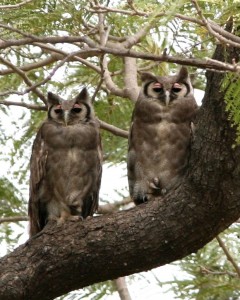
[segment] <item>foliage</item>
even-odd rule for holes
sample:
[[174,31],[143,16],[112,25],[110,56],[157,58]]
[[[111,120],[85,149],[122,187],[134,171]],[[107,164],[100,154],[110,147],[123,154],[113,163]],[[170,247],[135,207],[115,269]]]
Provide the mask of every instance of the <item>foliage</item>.
[[236,143],[240,145],[240,78],[239,74],[234,74],[228,73],[225,77],[222,84],[222,90],[227,92],[225,92],[225,94],[226,108],[229,113],[229,118],[232,122],[233,125],[236,126],[237,134],[236,139]]
[[[185,274],[184,278],[170,283],[173,290],[176,295],[177,299],[196,299],[200,300],[209,299],[213,300],[218,299],[239,299],[240,293],[239,277],[232,265],[227,259],[215,238],[212,242],[197,252],[183,259],[177,263]],[[234,225],[223,233],[220,236],[226,245],[229,251],[236,261],[238,255],[239,233],[240,228],[239,225]]]

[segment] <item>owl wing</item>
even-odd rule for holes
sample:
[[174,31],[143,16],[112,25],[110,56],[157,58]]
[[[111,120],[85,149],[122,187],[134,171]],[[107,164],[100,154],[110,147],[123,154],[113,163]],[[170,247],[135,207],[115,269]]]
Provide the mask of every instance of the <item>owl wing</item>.
[[30,220],[30,236],[31,236],[37,233],[41,230],[43,226],[41,225],[45,222],[46,216],[41,210],[39,199],[39,187],[42,179],[45,173],[45,169],[47,158],[47,152],[46,145],[42,136],[42,131],[43,125],[39,130],[33,144],[31,157],[30,162],[30,182],[29,199],[28,212]]
[[133,197],[133,191],[135,180],[134,181],[135,175],[135,150],[132,144],[133,134],[133,122],[135,111],[134,109],[132,116],[132,120],[129,131],[128,144],[128,149],[127,164],[128,174],[129,192],[131,197]]
[[85,218],[88,216],[92,216],[97,210],[98,209],[99,197],[99,192],[101,183],[102,173],[102,167],[103,155],[102,148],[101,137],[99,133],[98,136],[98,141],[99,139],[97,150],[97,154],[98,160],[96,168],[96,183],[94,186],[94,188],[89,198],[84,200],[82,212],[82,217]]

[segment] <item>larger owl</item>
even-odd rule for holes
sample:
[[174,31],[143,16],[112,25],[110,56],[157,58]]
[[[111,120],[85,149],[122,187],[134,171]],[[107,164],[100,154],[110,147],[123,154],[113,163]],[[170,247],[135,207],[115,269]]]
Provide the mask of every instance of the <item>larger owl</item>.
[[57,95],[50,92],[48,94],[48,116],[41,126],[34,141],[30,163],[30,191],[29,206],[30,228],[30,237],[42,230],[49,220],[56,220],[61,223],[68,218],[76,219],[81,217],[85,218],[92,215],[97,210],[102,169],[101,165],[102,159],[101,143],[99,131],[99,126],[95,119],[93,109],[86,88],[83,89],[76,98],[69,100],[64,100]]
[[187,164],[191,132],[191,124],[196,114],[197,105],[193,95],[193,90],[187,68],[182,67],[177,75],[169,76],[158,76],[148,73],[141,73],[142,87],[133,112],[131,132],[129,139],[128,166],[128,177],[130,194],[136,205],[142,203],[154,197],[163,194],[177,184],[182,175]]

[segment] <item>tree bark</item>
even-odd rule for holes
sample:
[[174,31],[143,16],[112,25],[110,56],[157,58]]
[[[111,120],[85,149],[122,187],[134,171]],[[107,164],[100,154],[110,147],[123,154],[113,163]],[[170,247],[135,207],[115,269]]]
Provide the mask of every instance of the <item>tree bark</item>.
[[[203,104],[198,115],[195,136],[192,144],[188,170],[180,185],[163,197],[129,210],[93,218],[79,222],[68,221],[60,227],[51,222],[40,233],[0,260],[0,300],[45,300],[52,299],[65,293],[99,282],[151,269],[182,258],[189,254],[198,250],[240,217],[240,154],[239,147],[231,147],[235,142],[235,130],[231,126],[225,111],[224,92],[219,91],[224,74],[220,73],[207,72],[207,86]],[[228,48],[225,54],[223,46],[218,45],[213,58],[223,61],[227,55],[229,62],[233,57],[238,62],[239,52]]]

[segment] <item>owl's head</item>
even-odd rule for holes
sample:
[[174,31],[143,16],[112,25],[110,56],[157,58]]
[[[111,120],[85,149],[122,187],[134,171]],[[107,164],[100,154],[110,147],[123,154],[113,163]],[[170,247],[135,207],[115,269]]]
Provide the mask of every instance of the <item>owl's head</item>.
[[141,73],[141,77],[143,84],[142,89],[142,93],[146,98],[156,99],[160,101],[162,105],[166,105],[167,106],[174,101],[180,98],[186,97],[192,95],[193,95],[193,89],[188,71],[186,67],[181,67],[179,73],[175,75],[163,76],[156,76],[150,73]]
[[90,99],[89,98],[88,93],[85,86],[80,93],[74,99],[66,100],[63,99],[59,96],[50,92],[48,94],[48,118],[58,123],[63,124],[67,126],[79,123],[83,123],[87,122],[92,119],[94,115]]

